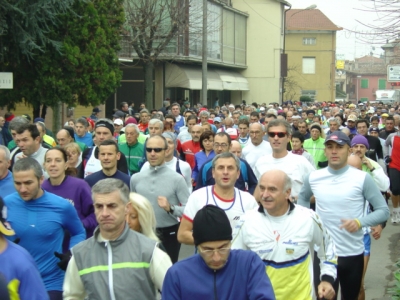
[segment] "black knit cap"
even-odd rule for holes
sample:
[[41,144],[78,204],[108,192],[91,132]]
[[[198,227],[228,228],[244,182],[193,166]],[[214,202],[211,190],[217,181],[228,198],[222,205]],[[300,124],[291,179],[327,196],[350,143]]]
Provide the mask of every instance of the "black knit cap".
[[232,240],[232,229],[228,218],[224,210],[216,206],[212,205],[206,205],[196,213],[193,222],[193,233],[194,243],[196,246],[205,242],[215,241]]
[[310,129],[311,132],[312,129],[316,129],[320,131],[318,132],[322,132],[321,126],[317,124],[313,124]]
[[71,138],[75,141],[74,134],[74,129],[72,127],[68,126],[64,126],[63,129],[67,131]]

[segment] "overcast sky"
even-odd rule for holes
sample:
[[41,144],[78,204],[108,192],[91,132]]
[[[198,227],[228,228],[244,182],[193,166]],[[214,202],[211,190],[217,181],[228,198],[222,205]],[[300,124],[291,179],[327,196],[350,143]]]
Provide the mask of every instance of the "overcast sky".
[[[371,28],[365,27],[358,22],[357,21],[367,24],[378,24],[375,20],[379,19],[379,15],[375,12],[359,11],[362,10],[371,10],[373,1],[369,0],[286,0],[292,4],[292,9],[302,9],[314,4],[317,5],[317,9],[324,13],[330,20],[338,26],[343,28],[343,30],[337,32],[337,54],[344,54],[346,59],[352,60],[355,58],[361,57],[368,54],[372,51],[376,57],[383,52],[380,47],[383,43],[376,44],[372,44],[372,42],[365,42],[360,39],[360,33],[365,32],[370,33],[374,31]],[[375,50],[371,49],[375,46]]]

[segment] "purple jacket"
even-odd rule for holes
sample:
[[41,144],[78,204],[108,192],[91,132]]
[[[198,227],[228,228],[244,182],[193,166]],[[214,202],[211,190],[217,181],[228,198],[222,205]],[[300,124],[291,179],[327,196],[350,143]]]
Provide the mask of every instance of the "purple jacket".
[[91,196],[91,189],[87,183],[82,179],[77,178],[69,176],[66,176],[65,180],[58,186],[52,186],[48,179],[45,180],[42,185],[42,188],[47,191],[55,194],[66,199],[74,206],[83,225],[86,231],[87,239],[93,235],[93,232],[97,225],[97,223],[94,212],[93,202]]

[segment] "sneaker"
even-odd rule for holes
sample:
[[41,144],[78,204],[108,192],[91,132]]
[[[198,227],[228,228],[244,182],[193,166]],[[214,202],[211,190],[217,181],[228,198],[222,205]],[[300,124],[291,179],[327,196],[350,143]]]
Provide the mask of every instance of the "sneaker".
[[398,212],[396,212],[395,218],[396,216],[395,223],[400,223],[400,213]]
[[397,224],[399,220],[398,213],[395,211],[392,212],[391,222],[395,224],[396,222]]

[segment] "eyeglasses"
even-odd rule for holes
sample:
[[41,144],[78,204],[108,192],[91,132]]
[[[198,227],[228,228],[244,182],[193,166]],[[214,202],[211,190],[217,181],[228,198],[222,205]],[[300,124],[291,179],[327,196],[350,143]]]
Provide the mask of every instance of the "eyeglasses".
[[227,254],[230,250],[232,248],[222,248],[209,250],[205,250],[198,246],[198,248],[199,252],[203,254],[203,255],[207,257],[211,257],[215,254],[213,253],[219,253],[217,254],[223,255]]
[[156,153],[160,153],[162,151],[167,149],[163,148],[150,148],[146,147],[146,152],[151,153],[153,151]]
[[273,137],[278,136],[280,138],[281,138],[285,137],[287,133],[285,132],[268,132],[268,136],[272,138],[275,138]]
[[224,144],[214,143],[214,147],[217,148],[222,147],[220,148],[224,148],[228,147],[228,144],[222,143]]

